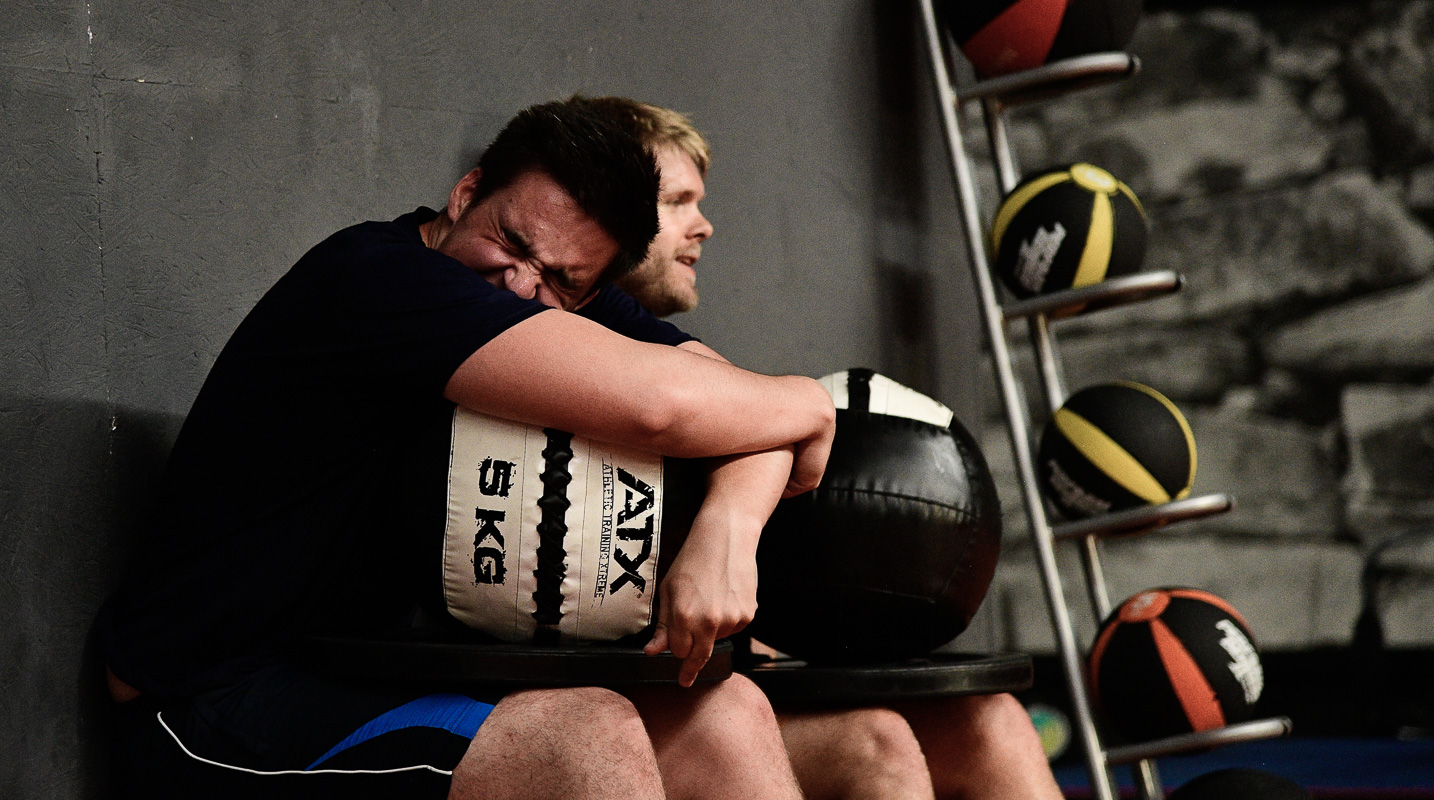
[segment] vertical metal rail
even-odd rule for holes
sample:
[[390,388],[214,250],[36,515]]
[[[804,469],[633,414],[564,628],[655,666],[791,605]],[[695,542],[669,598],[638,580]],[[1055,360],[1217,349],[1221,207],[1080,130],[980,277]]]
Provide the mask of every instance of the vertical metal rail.
[[1156,763],[1149,759],[1143,759],[1132,765],[1132,769],[1138,800],[1164,800],[1164,793]]
[[[1028,319],[1029,337],[1046,412],[1045,419],[1049,419],[1064,403],[1068,395],[1063,370],[1048,319],[1042,314],[1033,314]],[[995,98],[984,98],[982,104],[989,144],[996,167],[997,176],[1003,196],[1013,190],[1020,181],[1020,175],[1009,140],[1001,102]],[[1100,560],[1098,537],[1086,535],[1083,539],[1080,553],[1087,584],[1088,594],[1096,620],[1103,620],[1111,610],[1109,595]]]
[[[1063,369],[1047,317],[1043,314],[1033,314],[1027,319],[1030,342],[1042,396],[1045,403],[1045,419],[1050,419],[1063,404],[1068,396]],[[987,97],[982,100],[983,119],[1000,189],[1004,196],[1017,186],[1021,177],[1010,142],[1004,115],[1004,106],[999,98]],[[1099,550],[1099,537],[1087,534],[1081,541],[1080,556],[1090,602],[1097,621],[1103,620],[1110,614],[1111,606]],[[1163,800],[1163,792],[1156,763],[1146,758],[1131,765],[1139,800]],[[1108,767],[1102,754],[1102,768],[1108,775]],[[1023,445],[1028,451],[1032,444],[1028,439]],[[1087,750],[1092,749],[1093,740],[1087,740]]]
[[1076,643],[1055,559],[1054,540],[1037,484],[1025,416],[1005,337],[1004,320],[987,265],[984,228],[977,212],[978,201],[969,161],[966,157],[958,115],[958,99],[949,76],[946,43],[936,20],[932,0],[918,0],[926,35],[939,108],[958,197],[974,282],[978,290],[980,309],[1006,415],[1010,439],[1048,603],[1051,620],[1071,697],[1076,724],[1083,741],[1093,795],[1100,800],[1115,800],[1103,750],[1084,687]]

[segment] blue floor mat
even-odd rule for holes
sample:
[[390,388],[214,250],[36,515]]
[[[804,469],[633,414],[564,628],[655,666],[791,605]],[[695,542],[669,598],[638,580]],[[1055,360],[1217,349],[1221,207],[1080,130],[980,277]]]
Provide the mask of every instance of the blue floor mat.
[[[1253,767],[1285,777],[1307,787],[1316,798],[1434,798],[1434,739],[1411,740],[1356,738],[1290,738],[1235,744],[1206,753],[1158,759],[1158,769],[1167,792],[1200,774],[1231,767]],[[1056,767],[1056,778],[1068,798],[1090,797],[1088,776],[1082,763],[1070,763],[1068,758]],[[1128,767],[1115,769],[1124,796],[1133,796],[1133,784]]]

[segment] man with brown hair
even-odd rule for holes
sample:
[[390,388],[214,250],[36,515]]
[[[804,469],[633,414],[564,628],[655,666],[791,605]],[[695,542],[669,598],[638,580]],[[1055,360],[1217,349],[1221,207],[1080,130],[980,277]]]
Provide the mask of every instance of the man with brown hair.
[[[1010,694],[1002,694],[910,702],[895,701],[883,707],[821,711],[777,709],[782,737],[807,800],[895,800],[941,798],[972,800],[1059,800],[1061,796],[1036,733],[1024,709]],[[708,144],[682,113],[624,98],[609,97],[596,100],[637,127],[660,166],[659,231],[642,263],[617,281],[619,286],[660,317],[692,309],[698,303],[695,266],[713,229],[697,207],[706,194],[704,180],[712,158]]]
[[[536,105],[515,117],[439,206],[345,228],[312,248],[259,300],[219,354],[174,444],[153,508],[143,521],[133,572],[96,622],[116,721],[122,797],[351,797],[550,800],[687,797],[729,800],[799,797],[769,703],[745,678],[692,687],[717,638],[739,631],[755,612],[756,538],[778,498],[816,486],[832,439],[834,412],[828,395],[811,379],[743,372],[607,283],[642,260],[657,228],[658,174],[645,144],[587,101]],[[430,492],[433,447],[446,455],[457,408],[668,455],[711,460],[707,497],[664,581],[654,649],[683,657],[682,684],[621,693],[595,687],[457,692],[345,679],[317,672],[295,655],[293,645],[313,633],[371,633],[398,628],[432,579],[428,544],[441,532],[443,494]]]

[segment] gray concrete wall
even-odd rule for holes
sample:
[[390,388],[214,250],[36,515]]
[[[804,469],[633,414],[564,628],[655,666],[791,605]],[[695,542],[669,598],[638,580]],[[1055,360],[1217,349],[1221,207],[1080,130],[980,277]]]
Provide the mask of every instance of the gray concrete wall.
[[83,658],[93,613],[123,565],[127,524],[214,357],[254,300],[308,247],[341,226],[439,202],[505,120],[520,107],[578,92],[626,94],[687,111],[711,139],[717,155],[705,208],[718,230],[701,264],[703,305],[685,324],[735,361],[760,370],[819,374],[853,365],[872,365],[967,409],[975,409],[980,366],[965,274],[944,158],[910,11],[873,0],[773,3],[752,0],[378,3],[374,2],[230,3],[136,0],[46,0],[5,6],[0,30],[0,470],[0,798],[100,797],[104,766],[92,733],[103,723],[94,661]]
[[[516,108],[575,92],[628,94],[689,112],[717,149],[706,209],[717,229],[700,266],[703,304],[684,324],[737,362],[760,370],[814,374],[866,364],[936,395],[981,429],[992,382],[980,348],[947,169],[910,9],[880,0],[769,3],[747,0],[518,2],[505,4],[325,2],[286,4],[58,0],[9,5],[0,28],[0,524],[0,798],[103,797],[103,700],[87,639],[94,611],[123,567],[129,527],[182,416],[219,349],[252,303],[307,247],[342,225],[436,203]],[[1434,524],[1431,270],[1434,266],[1434,107],[1429,1],[1149,14],[1133,46],[1147,70],[1125,85],[1023,110],[1012,129],[1025,168],[1089,158],[1129,182],[1152,213],[1150,266],[1186,272],[1190,288],[1177,298],[1057,326],[1073,386],[1119,376],[1149,382],[1179,402],[1193,421],[1202,458],[1196,491],[1235,493],[1237,514],[1107,548],[1116,599],[1151,584],[1186,583],[1220,592],[1244,610],[1264,643],[1291,649],[1349,641],[1367,563],[1391,643],[1427,647],[1434,569],[1427,537],[1402,533]],[[1009,547],[991,596],[963,645],[1047,650],[1051,643],[1018,509],[1011,508]],[[984,431],[1008,505],[1017,499],[1002,434]]]

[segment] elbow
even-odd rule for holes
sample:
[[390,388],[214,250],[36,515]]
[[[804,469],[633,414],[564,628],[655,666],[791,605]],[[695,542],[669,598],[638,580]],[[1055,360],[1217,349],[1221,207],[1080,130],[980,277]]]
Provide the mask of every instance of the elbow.
[[810,435],[819,435],[834,428],[836,419],[836,411],[831,397],[818,381],[807,378],[798,378],[797,380],[803,381],[810,398],[811,427],[812,431]]
[[631,417],[633,441],[643,443],[647,449],[669,456],[684,458],[693,458],[712,455],[705,451],[699,440],[691,435],[692,423],[699,415],[699,405],[693,392],[679,387],[664,385],[645,393]]

